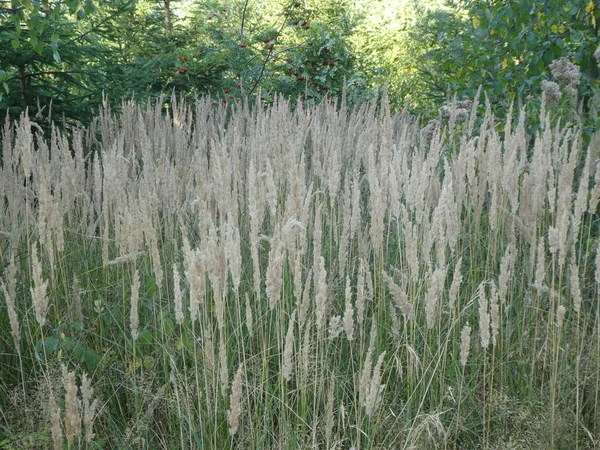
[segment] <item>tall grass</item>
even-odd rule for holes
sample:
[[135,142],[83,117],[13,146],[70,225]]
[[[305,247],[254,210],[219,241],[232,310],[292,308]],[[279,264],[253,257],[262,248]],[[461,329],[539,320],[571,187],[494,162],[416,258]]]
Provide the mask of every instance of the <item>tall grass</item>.
[[191,107],[173,100],[167,115],[160,104],[126,104],[118,117],[106,108],[88,129],[75,129],[71,141],[56,132],[46,140],[27,116],[3,129],[0,171],[0,306],[0,448],[248,448],[391,449],[478,448],[585,449],[600,446],[600,260],[597,205],[600,198],[599,134],[586,149],[577,126],[544,119],[540,133],[528,136],[522,111],[510,115],[501,135],[490,112],[476,118],[477,98],[468,117],[450,109],[448,122],[424,127],[408,114],[391,114],[385,103],[352,109],[329,103],[294,111],[282,99],[268,109],[244,104],[216,107],[204,98]]

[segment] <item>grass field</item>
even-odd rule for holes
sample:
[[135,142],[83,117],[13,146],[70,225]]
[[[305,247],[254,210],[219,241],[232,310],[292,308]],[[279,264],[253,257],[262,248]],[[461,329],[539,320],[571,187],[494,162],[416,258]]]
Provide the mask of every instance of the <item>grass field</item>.
[[444,121],[425,124],[406,114],[391,114],[385,104],[352,109],[328,103],[293,111],[283,99],[267,109],[248,105],[213,106],[207,98],[190,105],[172,100],[168,115],[161,104],[126,104],[118,116],[105,109],[88,129],[76,129],[68,139],[56,132],[44,139],[35,123],[25,117],[2,131],[0,183],[0,448],[55,449],[596,449],[600,447],[600,266],[598,205],[600,198],[599,133],[585,146],[577,126],[545,120],[536,135],[528,135],[522,115],[516,109],[502,127],[478,102],[448,105]]

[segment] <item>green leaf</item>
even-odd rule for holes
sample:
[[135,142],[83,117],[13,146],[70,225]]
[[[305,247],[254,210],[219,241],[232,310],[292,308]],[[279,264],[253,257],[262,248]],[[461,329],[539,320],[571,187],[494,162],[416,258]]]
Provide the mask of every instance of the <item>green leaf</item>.
[[43,44],[42,42],[38,42],[34,47],[35,52],[39,54],[40,55],[42,55],[43,49]]
[[90,349],[85,349],[83,356],[83,358],[86,364],[89,371],[95,371],[101,360],[101,357],[94,352]]
[[14,50],[16,50],[18,49],[20,45],[20,41],[15,39],[13,39],[12,41],[11,39],[11,44]]
[[72,338],[68,337],[67,337],[63,339],[59,346],[60,349],[63,350],[69,350],[73,348],[73,342]]
[[53,52],[53,58],[55,62],[60,63],[61,63],[61,59],[59,54],[56,50],[54,51]]
[[51,42],[55,43],[59,42],[60,37],[59,36],[57,33],[53,33],[51,36]]
[[44,340],[40,340],[36,343],[35,350],[35,355],[37,359],[41,361],[51,355],[57,347],[59,343],[59,338],[52,336],[47,336]]

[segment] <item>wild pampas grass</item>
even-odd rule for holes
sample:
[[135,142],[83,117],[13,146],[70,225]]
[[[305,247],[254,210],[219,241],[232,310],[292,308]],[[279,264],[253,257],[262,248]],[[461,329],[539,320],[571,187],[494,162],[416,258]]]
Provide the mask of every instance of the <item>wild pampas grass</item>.
[[455,446],[501,448],[512,445],[505,436],[534,438],[544,449],[577,442],[582,449],[598,442],[600,347],[598,305],[600,253],[595,223],[600,192],[596,153],[587,150],[576,127],[553,124],[544,116],[537,134],[528,136],[523,109],[513,113],[501,127],[476,97],[471,104],[451,101],[438,121],[426,126],[407,114],[392,114],[386,105],[367,104],[355,109],[328,103],[294,111],[284,99],[267,108],[244,104],[217,108],[201,98],[192,106],[170,99],[167,114],[160,104],[125,104],[118,118],[105,109],[88,130],[75,130],[72,153],[63,137],[45,143],[28,118],[4,131],[0,189],[5,214],[0,214],[0,230],[10,230],[10,238],[0,240],[0,255],[12,255],[0,285],[0,342],[8,342],[0,387],[9,392],[19,381],[25,399],[33,380],[47,380],[60,364],[73,368],[63,374],[65,398],[55,389],[47,420],[33,425],[17,413],[0,419],[0,431],[11,435],[43,433],[56,445],[125,447],[132,444],[160,448],[406,448]]

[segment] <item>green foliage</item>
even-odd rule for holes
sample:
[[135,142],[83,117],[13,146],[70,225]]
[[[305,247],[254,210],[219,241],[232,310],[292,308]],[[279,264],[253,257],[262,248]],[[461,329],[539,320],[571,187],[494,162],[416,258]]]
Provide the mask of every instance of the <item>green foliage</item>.
[[[434,81],[439,95],[449,90],[472,98],[480,85],[485,93],[496,100],[496,112],[503,117],[509,104],[517,99],[526,100],[533,94],[539,94],[541,80],[550,80],[549,63],[562,57],[567,57],[581,68],[582,76],[579,93],[585,107],[589,109],[598,76],[598,66],[592,55],[599,45],[597,22],[600,17],[600,10],[591,0],[552,0],[541,2],[530,0],[508,1],[468,1],[453,3],[454,7],[445,19],[439,21],[439,12],[433,12],[424,19],[423,26],[431,27],[430,42],[434,47],[429,53],[429,75]],[[432,39],[435,35],[437,45]]]

